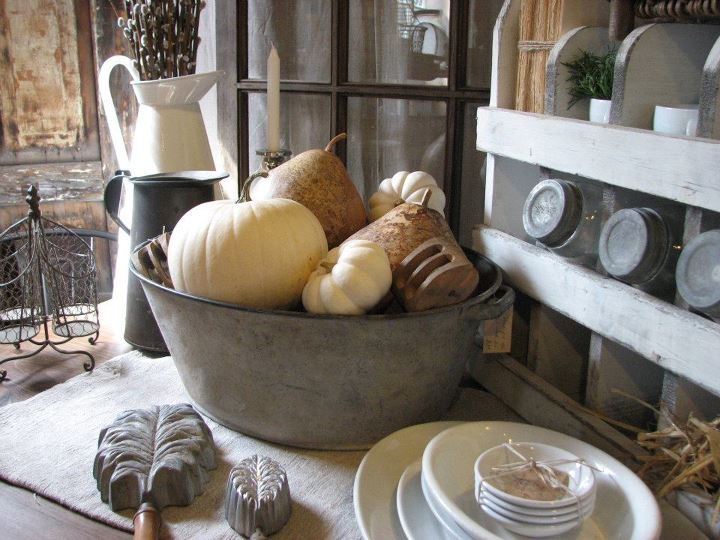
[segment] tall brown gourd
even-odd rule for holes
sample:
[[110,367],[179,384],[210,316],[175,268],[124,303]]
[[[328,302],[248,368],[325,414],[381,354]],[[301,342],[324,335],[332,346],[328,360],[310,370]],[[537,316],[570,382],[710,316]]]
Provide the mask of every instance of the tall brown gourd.
[[270,171],[266,177],[257,178],[246,192],[246,196],[254,200],[272,198],[284,198],[293,200],[302,204],[315,214],[324,229],[330,249],[338,245],[355,232],[364,227],[367,221],[364,204],[343,163],[333,152],[335,144],[346,137],[346,133],[341,133],[332,139],[324,149],[312,149],[301,153]]

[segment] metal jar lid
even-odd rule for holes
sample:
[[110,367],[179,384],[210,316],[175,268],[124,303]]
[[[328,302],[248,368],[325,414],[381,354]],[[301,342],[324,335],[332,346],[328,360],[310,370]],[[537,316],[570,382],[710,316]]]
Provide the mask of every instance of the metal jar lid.
[[705,312],[714,317],[720,317],[720,230],[711,230],[699,235],[686,244],[679,257],[676,272],[676,281],[679,294],[691,307]]
[[527,234],[546,245],[550,247],[560,246],[568,240],[577,228],[581,220],[583,203],[583,198],[580,190],[573,182],[555,179],[546,179],[537,184],[528,195],[523,208],[523,225]]
[[632,284],[640,284],[649,281],[660,271],[667,256],[669,248],[669,235],[667,227],[662,217],[650,208],[627,208],[614,213],[608,220],[603,228],[599,241],[598,254],[601,263],[608,273],[617,278]]

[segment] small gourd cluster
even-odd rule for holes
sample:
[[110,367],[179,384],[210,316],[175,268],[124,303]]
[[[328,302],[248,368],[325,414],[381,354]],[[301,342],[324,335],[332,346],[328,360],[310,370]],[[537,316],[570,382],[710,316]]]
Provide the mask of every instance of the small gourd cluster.
[[[473,293],[478,281],[476,269],[463,256],[444,217],[445,195],[431,175],[421,171],[412,172],[402,171],[381,182],[377,192],[370,197],[367,210],[343,163],[331,150],[346,134],[339,134],[325,148],[306,151],[252,181],[243,191],[245,195],[240,201],[219,200],[195,206],[181,218],[172,233],[167,252],[169,272],[176,290],[227,303],[262,309],[303,310],[314,314],[353,315],[381,312],[391,306],[394,297],[406,311],[432,308],[464,300]],[[453,265],[455,280],[459,265],[466,271],[447,299],[405,303],[411,283],[415,294],[448,265]],[[414,268],[407,269],[407,261],[413,259]],[[424,255],[418,260],[418,247]]]

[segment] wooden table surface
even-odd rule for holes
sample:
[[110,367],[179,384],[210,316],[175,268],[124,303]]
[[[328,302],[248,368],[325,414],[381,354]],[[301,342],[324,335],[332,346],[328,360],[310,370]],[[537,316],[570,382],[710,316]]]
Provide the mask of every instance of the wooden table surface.
[[[27,490],[0,481],[0,514],[3,518],[0,528],[0,538],[11,540],[27,540],[50,539],[65,540],[126,539],[133,536],[68,510]],[[0,368],[8,372],[8,378],[0,384],[0,407],[29,398],[83,372],[83,364],[87,358],[83,355],[72,356],[60,354],[47,347],[36,356],[4,363]],[[73,339],[62,348],[72,347],[73,350],[86,350],[95,356],[96,366],[120,354],[130,351],[132,347],[124,341],[122,334],[122,317],[113,301],[108,301],[99,305],[100,335],[96,344],[92,345],[84,338]],[[35,346],[27,343],[21,345],[21,351],[16,351],[12,345],[0,345],[0,359],[32,351]]]

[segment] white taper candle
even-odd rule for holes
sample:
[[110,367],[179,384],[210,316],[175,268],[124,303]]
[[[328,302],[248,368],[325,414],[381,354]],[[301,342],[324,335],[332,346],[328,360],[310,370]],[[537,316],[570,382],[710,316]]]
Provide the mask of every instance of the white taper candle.
[[279,132],[280,118],[280,60],[277,50],[273,44],[267,60],[267,124],[266,141],[268,150],[272,151],[276,151],[280,150]]

